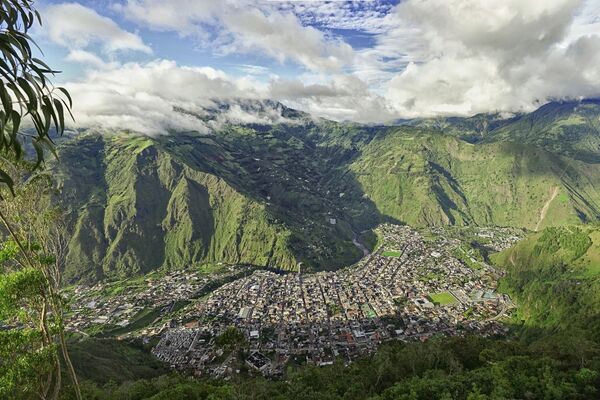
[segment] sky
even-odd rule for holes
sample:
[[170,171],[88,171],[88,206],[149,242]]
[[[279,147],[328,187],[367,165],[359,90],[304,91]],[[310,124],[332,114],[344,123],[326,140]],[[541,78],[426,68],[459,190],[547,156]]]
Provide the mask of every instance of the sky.
[[[503,0],[303,1],[253,0],[83,0],[71,2],[37,0],[44,24],[34,30],[33,36],[51,67],[64,71],[54,80],[72,93],[76,126],[127,129],[150,134],[170,130],[197,129],[197,120],[172,111],[175,106],[194,112],[218,99],[271,99],[320,117],[364,123],[383,123],[406,118],[442,116],[468,116],[483,112],[528,112],[551,100],[600,97],[600,0]],[[241,121],[248,116],[236,115]]]

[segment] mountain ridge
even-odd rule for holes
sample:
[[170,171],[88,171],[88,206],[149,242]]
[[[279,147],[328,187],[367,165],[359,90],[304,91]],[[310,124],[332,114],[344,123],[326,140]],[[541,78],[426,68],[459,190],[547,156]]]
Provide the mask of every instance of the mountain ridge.
[[[147,272],[156,268],[181,268],[195,263],[216,262],[248,263],[293,271],[300,261],[309,270],[333,269],[356,262],[363,252],[351,242],[358,234],[385,221],[421,226],[438,225],[487,225],[512,226],[534,230],[554,225],[567,225],[598,220],[600,213],[600,166],[588,156],[595,142],[594,123],[581,117],[582,113],[591,118],[600,116],[600,104],[594,101],[544,106],[540,116],[518,116],[504,121],[477,141],[463,140],[459,132],[465,124],[458,119],[451,120],[451,129],[445,131],[427,126],[368,126],[308,118],[303,113],[295,124],[223,124],[210,133],[182,132],[153,137],[124,134],[86,134],[61,146],[60,187],[70,198],[73,236],[66,274],[68,281],[93,280]],[[565,120],[576,140],[564,148],[557,148],[556,132],[564,132]],[[149,250],[122,247],[127,237],[150,241]],[[534,121],[535,141],[522,132],[523,121]],[[275,102],[256,105],[259,109],[270,105],[284,112]]]

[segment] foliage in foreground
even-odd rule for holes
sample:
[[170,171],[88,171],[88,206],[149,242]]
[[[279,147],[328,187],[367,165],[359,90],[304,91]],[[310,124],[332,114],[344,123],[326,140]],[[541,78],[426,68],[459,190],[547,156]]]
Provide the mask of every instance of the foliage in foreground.
[[[1,0],[0,5],[0,216],[1,223],[0,242],[0,398],[21,399],[58,399],[63,382],[61,364],[66,364],[77,398],[81,399],[75,374],[66,349],[62,317],[62,303],[58,292],[59,274],[64,236],[55,237],[56,217],[40,199],[43,190],[47,189],[45,179],[31,173],[43,164],[45,151],[55,152],[50,133],[52,126],[57,135],[63,134],[66,116],[72,106],[70,95],[64,88],[56,87],[49,80],[56,72],[43,61],[34,56],[35,43],[28,34],[37,22],[41,25],[41,17],[32,0]],[[35,151],[37,163],[27,165],[22,159],[27,150]],[[28,120],[34,129],[23,132],[22,122]]]
[[[72,104],[70,95],[64,88],[53,86],[49,79],[57,72],[53,70],[43,61],[33,56],[34,50],[37,45],[28,34],[36,23],[42,24],[40,13],[35,9],[33,0],[3,0],[0,4],[0,155],[19,160],[25,152],[23,144],[32,145],[37,157],[36,169],[44,160],[44,152],[48,150],[54,152],[54,144],[49,135],[52,125],[57,134],[62,134],[65,127],[65,114],[70,115]],[[15,182],[4,167],[0,165],[0,183],[6,184],[12,192]],[[22,132],[21,125],[24,120],[30,120],[35,130],[35,135]]]
[[[14,195],[5,197],[0,203],[0,236],[3,240],[0,244],[0,398],[23,399],[39,398],[44,399],[58,399],[66,375],[77,388],[77,379],[66,349],[63,320],[63,302],[59,292],[60,272],[63,264],[67,239],[60,210],[50,205],[47,196],[41,195],[52,190],[48,177],[41,175],[32,175],[32,165],[18,162],[13,165],[0,162],[0,166],[10,172],[17,184],[13,191]],[[64,374],[61,366],[66,366]]]
[[517,342],[467,337],[463,338],[437,338],[424,343],[392,344],[385,346],[373,356],[361,360],[346,367],[341,363],[328,367],[305,366],[295,370],[290,370],[284,380],[268,380],[261,378],[239,378],[229,382],[197,380],[174,374],[151,379],[125,382],[120,385],[110,383],[100,386],[87,381],[83,386],[84,398],[101,400],[124,399],[224,399],[337,399],[341,400],[444,399],[597,399],[600,392],[600,353],[597,345],[587,348],[584,367],[576,354],[571,354],[568,337],[553,337],[553,343],[563,343],[562,350],[539,352],[539,344],[525,345]]

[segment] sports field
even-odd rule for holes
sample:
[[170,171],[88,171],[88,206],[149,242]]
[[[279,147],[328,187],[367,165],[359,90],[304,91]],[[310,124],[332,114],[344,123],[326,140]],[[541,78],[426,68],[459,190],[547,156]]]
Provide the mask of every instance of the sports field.
[[429,297],[434,304],[439,305],[446,305],[453,304],[457,302],[457,300],[451,293],[447,292],[440,292],[442,293],[430,294]]

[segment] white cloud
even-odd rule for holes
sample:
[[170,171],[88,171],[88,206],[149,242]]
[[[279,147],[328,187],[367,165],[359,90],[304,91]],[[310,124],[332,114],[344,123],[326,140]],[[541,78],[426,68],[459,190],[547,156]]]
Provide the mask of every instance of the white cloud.
[[400,4],[391,18],[397,27],[381,37],[381,43],[388,48],[398,32],[404,33],[402,41],[411,40],[414,47],[404,60],[415,60],[389,82],[386,98],[399,114],[406,116],[427,116],[443,114],[466,115],[497,110],[512,111],[528,111],[549,99],[561,97],[594,96],[600,94],[600,81],[597,68],[600,37],[596,34],[568,40],[581,2],[570,0],[557,0],[553,1],[535,0],[525,2],[518,0],[498,1],[450,0],[432,0],[414,1],[410,0]]
[[141,24],[145,24],[152,29],[167,31],[175,31],[185,35],[198,34],[201,28],[199,24],[214,22],[216,17],[225,11],[227,1],[215,0],[171,0],[167,2],[162,0],[126,0],[125,4],[116,3],[113,7],[116,11],[123,13],[128,18]]
[[282,116],[283,109],[280,103],[274,103],[270,100],[253,99],[249,101],[246,99],[230,99],[228,104],[229,108],[216,115],[216,119],[207,124],[212,129],[217,129],[226,124],[268,124],[281,123],[294,124],[301,123],[301,121],[293,120],[288,119]]
[[351,61],[353,54],[352,48],[345,43],[335,40],[325,40],[323,33],[312,27],[304,27],[293,14],[274,13],[267,15],[257,9],[241,12],[227,13],[222,17],[229,30],[236,38],[229,46],[228,51],[240,51],[249,52],[256,49],[260,50],[282,62],[289,58],[294,59],[312,70],[338,71],[347,63]]
[[70,50],[66,58],[67,61],[75,62],[77,63],[86,65],[93,68],[99,69],[114,68],[118,67],[119,63],[114,61],[112,62],[107,62],[103,60],[97,55],[91,52],[83,50]]
[[574,0],[532,1],[508,0],[406,0],[385,16],[375,8],[368,8],[362,29],[375,34],[375,46],[358,51],[306,23],[311,20],[318,25],[344,26],[353,22],[347,3],[319,3],[311,10],[300,3],[262,2],[221,0],[191,1],[130,0],[115,8],[129,18],[153,29],[175,31],[183,35],[196,35],[202,40],[217,39],[216,49],[221,52],[263,53],[279,61],[295,60],[312,71],[293,78],[281,79],[262,66],[240,64],[234,67],[246,76],[235,78],[216,68],[180,66],[171,61],[159,60],[148,63],[107,63],[87,48],[95,39],[85,39],[81,45],[72,45],[68,58],[95,69],[78,83],[68,84],[75,98],[77,123],[81,126],[101,126],[118,129],[128,129],[154,134],[172,130],[204,130],[225,122],[280,122],[280,114],[250,109],[237,103],[219,115],[215,123],[204,124],[193,116],[172,112],[174,106],[199,114],[216,99],[273,99],[320,117],[369,123],[384,122],[399,118],[445,115],[470,115],[480,112],[507,111],[528,111],[550,99],[600,96],[600,25],[598,0],[582,3]]
[[94,44],[100,44],[105,53],[127,50],[138,51],[151,54],[152,49],[145,44],[139,35],[123,30],[111,19],[100,15],[95,11],[76,3],[63,3],[49,6],[44,12],[44,28],[51,40],[60,45],[73,50],[83,50]]
[[306,83],[300,80],[272,80],[268,95],[283,102],[291,107],[306,111],[313,115],[340,121],[346,120],[364,123],[387,122],[395,117],[394,110],[387,105],[384,98],[372,92],[365,82],[351,75],[336,75],[322,78],[322,82]]
[[88,64],[97,67],[101,67],[105,65],[104,61],[99,57],[95,54],[84,50],[71,50],[67,56],[68,61],[76,62],[84,64]]
[[180,67],[174,61],[158,60],[146,64],[130,63],[114,68],[89,72],[81,82],[73,82],[65,85],[70,92],[74,100],[73,112],[76,120],[75,127],[99,127],[113,129],[131,130],[147,134],[158,134],[165,133],[169,130],[189,130],[206,131],[208,127],[195,117],[174,111],[174,106],[193,113],[202,113],[205,107],[214,106],[212,99],[219,99],[225,96],[232,98],[260,98],[259,89],[260,85],[254,83],[248,78],[236,80],[227,76],[224,72],[208,67]]
[[[282,118],[281,109],[263,101],[269,99],[278,100],[289,106],[307,111],[313,115],[331,119],[373,122],[392,119],[393,115],[381,97],[370,92],[366,84],[355,77],[343,75],[323,76],[323,83],[305,84],[298,80],[286,81],[277,79],[266,85],[249,76],[234,78],[222,71],[207,67],[186,67],[167,60],[158,60],[144,64],[133,63],[111,65],[103,64],[101,69],[90,71],[81,81],[65,84],[74,99],[75,128],[97,127],[106,129],[129,130],[151,135],[164,134],[170,131],[196,131],[207,132],[226,123],[257,123],[294,122]],[[206,115],[207,110],[219,108],[220,101],[230,105],[216,114],[216,119],[206,123],[191,114]],[[174,112],[175,108],[182,109],[192,114]]]
[[114,8],[130,19],[151,28],[178,32],[182,35],[197,35],[207,45],[210,41],[217,51],[224,53],[237,52],[251,53],[259,51],[281,62],[292,60],[312,70],[337,71],[351,62],[354,55],[351,46],[341,40],[329,38],[321,31],[310,26],[305,26],[292,12],[282,12],[267,2],[263,4],[245,0],[205,0],[201,2],[188,0],[176,0],[167,2],[160,0],[129,0],[123,5],[117,4]]

